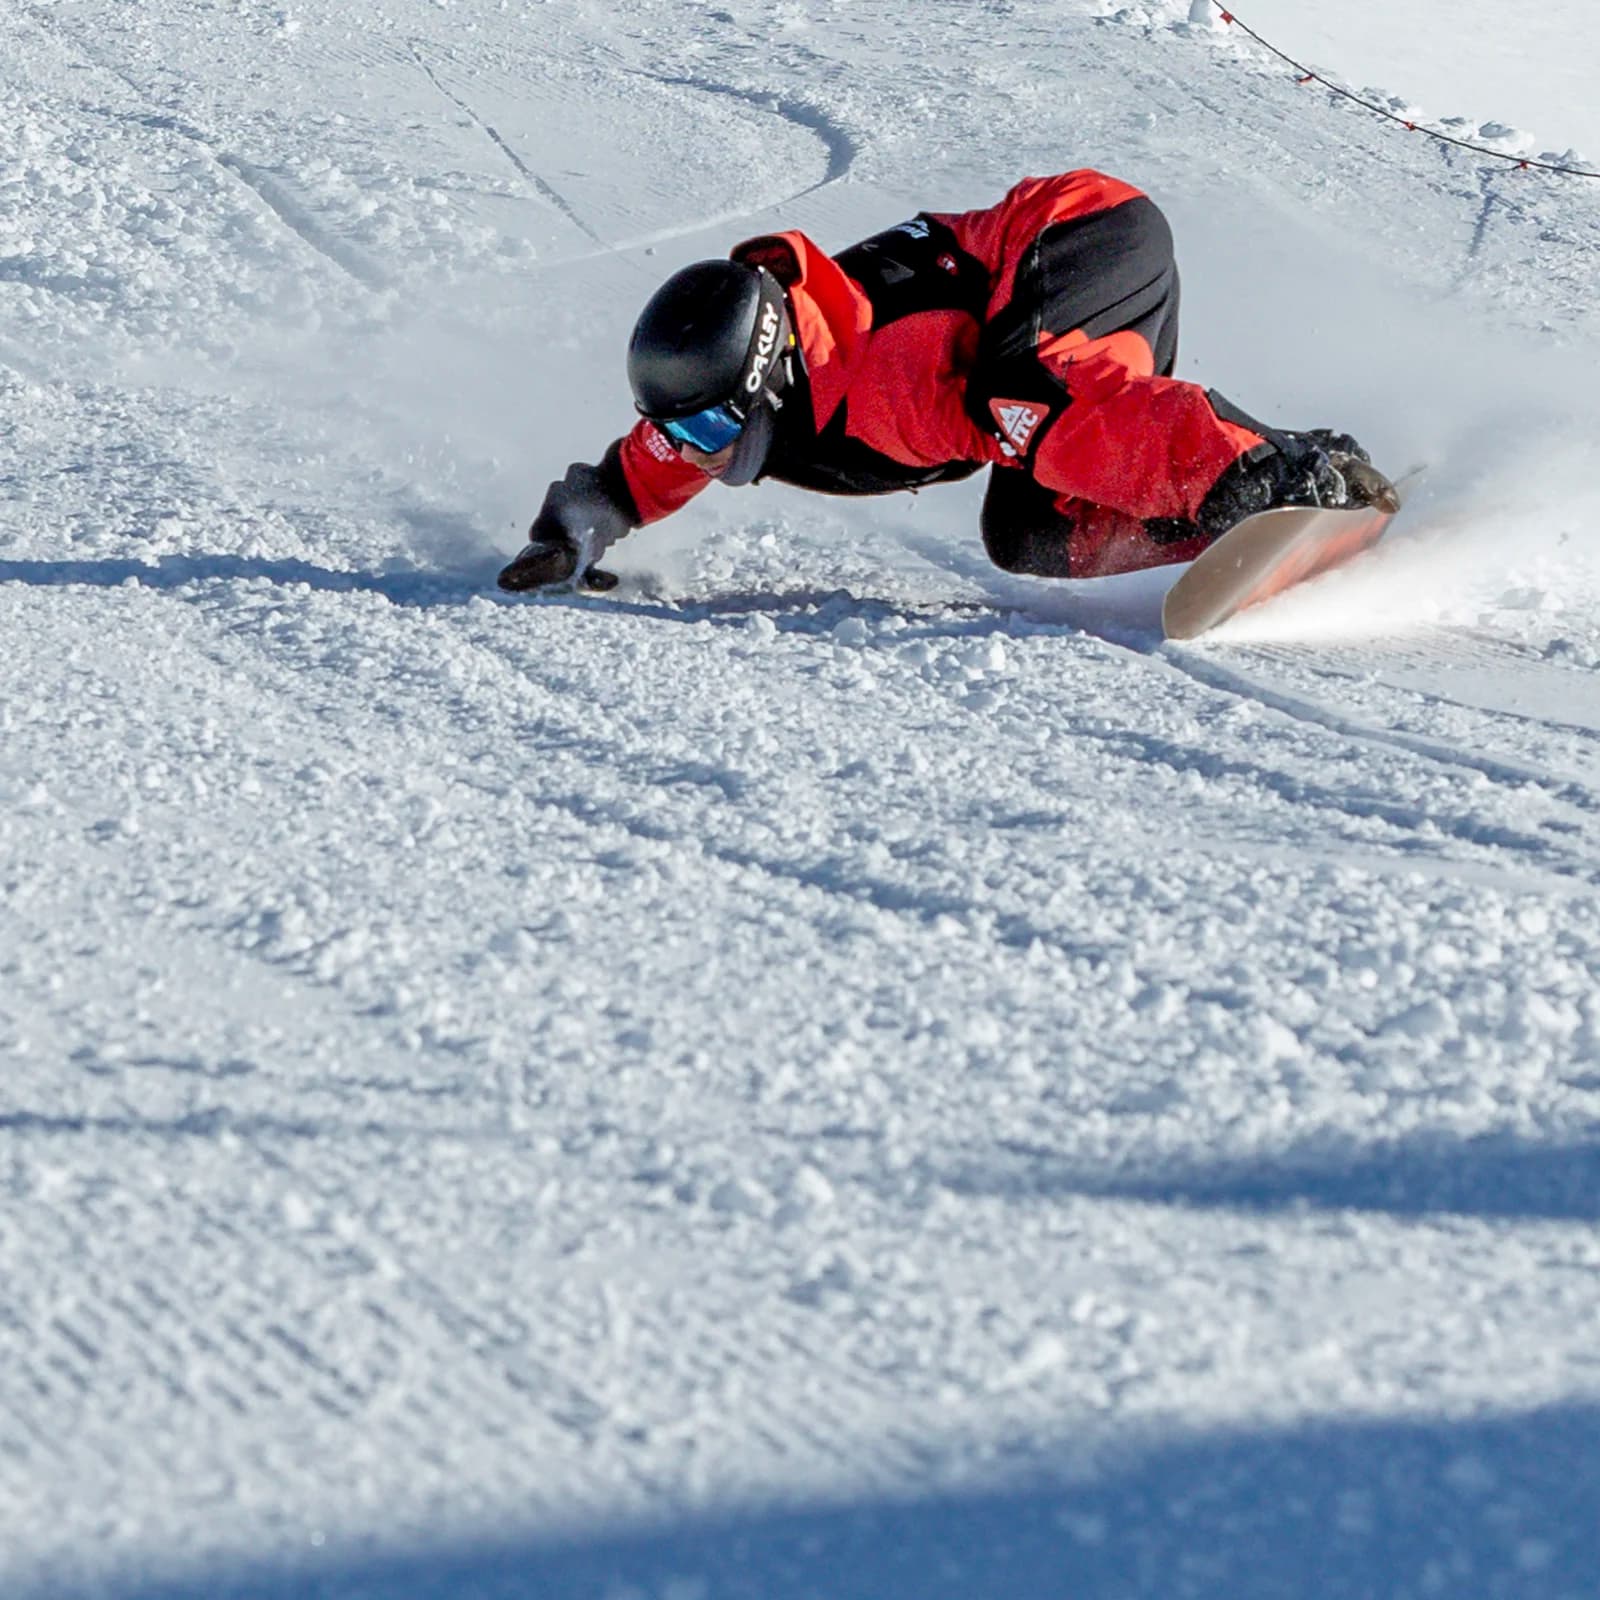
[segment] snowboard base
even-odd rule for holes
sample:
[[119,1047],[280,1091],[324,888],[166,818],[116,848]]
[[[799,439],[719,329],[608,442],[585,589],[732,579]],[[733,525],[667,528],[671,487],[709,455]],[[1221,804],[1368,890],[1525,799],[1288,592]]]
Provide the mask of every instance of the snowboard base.
[[1399,500],[1392,490],[1384,503],[1353,509],[1279,508],[1258,513],[1238,523],[1197,557],[1167,593],[1161,614],[1166,638],[1184,641],[1202,635],[1237,613],[1267,600],[1291,587],[1345,563],[1377,542],[1399,509]]

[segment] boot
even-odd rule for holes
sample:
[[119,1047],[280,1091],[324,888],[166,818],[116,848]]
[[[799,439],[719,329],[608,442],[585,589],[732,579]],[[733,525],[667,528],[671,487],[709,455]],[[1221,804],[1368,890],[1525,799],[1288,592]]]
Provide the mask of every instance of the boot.
[[1236,461],[1224,472],[1203,501],[1197,520],[1202,532],[1213,540],[1247,517],[1269,509],[1298,506],[1337,509],[1376,507],[1392,512],[1399,508],[1393,485],[1371,464],[1369,455],[1351,436],[1323,428],[1298,433],[1275,431],[1272,441]]

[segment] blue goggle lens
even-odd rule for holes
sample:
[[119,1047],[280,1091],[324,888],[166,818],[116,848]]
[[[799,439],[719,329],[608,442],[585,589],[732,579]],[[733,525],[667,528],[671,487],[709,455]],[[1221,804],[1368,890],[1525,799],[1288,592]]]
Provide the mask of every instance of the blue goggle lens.
[[723,403],[687,417],[657,421],[657,425],[670,437],[681,444],[686,444],[706,454],[715,454],[738,439],[746,424]]

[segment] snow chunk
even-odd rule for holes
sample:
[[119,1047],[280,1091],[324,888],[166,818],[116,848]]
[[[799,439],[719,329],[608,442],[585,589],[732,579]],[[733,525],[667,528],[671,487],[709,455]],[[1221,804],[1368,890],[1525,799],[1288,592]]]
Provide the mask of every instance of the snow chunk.
[[1507,1044],[1527,1046],[1542,1038],[1566,1038],[1577,1031],[1582,1019],[1576,1007],[1566,1003],[1558,1003],[1536,990],[1524,989],[1514,993],[1511,997],[1506,1018],[1500,1030],[1500,1036]]
[[1007,664],[1007,653],[1003,639],[996,634],[986,638],[972,641],[962,648],[958,658],[963,669],[969,677],[980,677],[1003,672]]
[[1047,1332],[1035,1335],[1024,1345],[1013,1362],[990,1383],[991,1391],[1002,1392],[1030,1386],[1051,1372],[1068,1364],[1071,1358],[1070,1347],[1059,1335]]
[[1533,135],[1523,130],[1495,121],[1491,121],[1480,125],[1476,133],[1480,139],[1493,143],[1502,143],[1518,148],[1526,147],[1532,143]]
[[1548,1541],[1536,1539],[1524,1539],[1516,1546],[1516,1558],[1518,1567],[1525,1572],[1532,1573],[1542,1572],[1549,1568],[1555,1559],[1555,1550]]
[[783,1194],[783,1203],[774,1219],[781,1225],[789,1225],[806,1219],[833,1206],[836,1200],[835,1188],[824,1175],[814,1167],[808,1164],[800,1167],[790,1179]]
[[1464,1454],[1453,1459],[1444,1469],[1443,1476],[1445,1483],[1459,1495],[1469,1498],[1483,1498],[1492,1493],[1497,1484],[1496,1474],[1490,1465],[1480,1456],[1473,1454]]
[[1105,1543],[1110,1531],[1107,1517],[1097,1513],[1065,1511],[1056,1516],[1055,1521],[1076,1543],[1092,1548],[1097,1548]]
[[1299,1060],[1305,1053],[1304,1046],[1294,1030],[1276,1018],[1266,1014],[1254,1018],[1251,1029],[1257,1053],[1262,1060],[1268,1062],[1285,1062]]
[[849,1296],[865,1282],[868,1276],[867,1269],[857,1256],[845,1249],[837,1249],[812,1261],[803,1276],[792,1285],[788,1297],[801,1305],[820,1306],[832,1299]]
[[755,1217],[764,1215],[769,1208],[771,1198],[767,1190],[755,1180],[745,1177],[734,1177],[722,1181],[711,1191],[707,1202],[713,1210],[726,1215]]
[[1377,1031],[1379,1037],[1401,1037],[1416,1040],[1448,1038],[1458,1031],[1457,1020],[1453,1009],[1442,997],[1434,996],[1396,1013],[1380,1025]]

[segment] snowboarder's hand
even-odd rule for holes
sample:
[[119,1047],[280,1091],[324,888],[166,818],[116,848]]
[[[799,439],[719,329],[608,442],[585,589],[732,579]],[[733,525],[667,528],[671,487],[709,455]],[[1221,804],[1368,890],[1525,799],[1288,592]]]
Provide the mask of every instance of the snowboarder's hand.
[[[499,574],[499,587],[518,592],[570,582],[582,561],[590,564],[631,530],[632,522],[626,510],[615,503],[598,468],[578,462],[569,467],[563,479],[550,484],[543,504],[530,529],[528,546]],[[585,581],[596,587],[608,587],[600,570],[586,564]]]
[[563,479],[551,484],[539,513],[530,530],[530,540],[562,537],[593,560],[631,531],[632,521],[627,511],[616,503],[599,469],[581,462],[570,465]]
[[570,581],[576,572],[579,556],[578,548],[559,531],[552,536],[534,536],[517,557],[500,572],[497,581],[500,589],[517,592],[564,584]]

